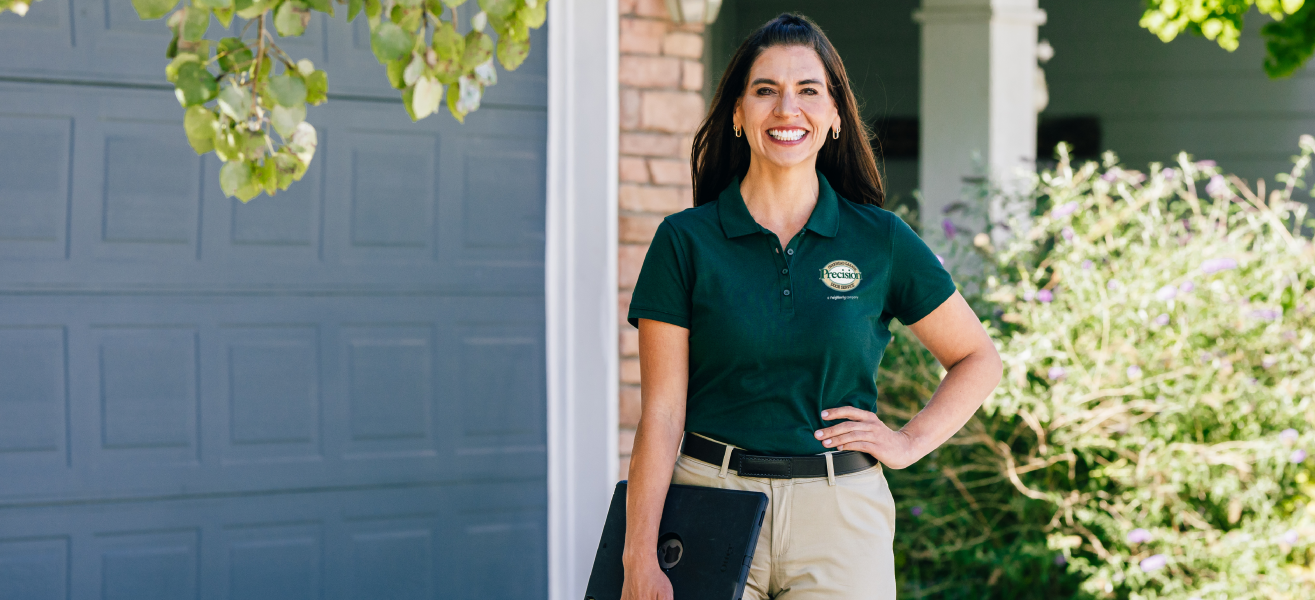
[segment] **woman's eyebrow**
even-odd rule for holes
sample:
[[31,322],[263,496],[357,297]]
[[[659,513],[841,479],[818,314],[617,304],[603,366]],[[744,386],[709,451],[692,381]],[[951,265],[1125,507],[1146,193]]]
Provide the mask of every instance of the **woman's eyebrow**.
[[776,81],[770,79],[764,78],[759,78],[752,81],[751,85],[765,84],[774,85],[778,85]]
[[806,80],[802,80],[797,83],[797,85],[820,85],[824,82],[814,79],[808,79]]

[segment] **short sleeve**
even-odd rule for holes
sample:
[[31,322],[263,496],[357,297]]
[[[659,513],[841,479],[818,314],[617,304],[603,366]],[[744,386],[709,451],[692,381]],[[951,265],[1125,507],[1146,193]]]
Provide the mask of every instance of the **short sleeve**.
[[640,318],[660,321],[686,328],[690,328],[691,298],[691,275],[689,261],[676,229],[665,219],[658,228],[646,254],[632,297],[628,314],[628,322],[637,328]]
[[886,303],[885,312],[906,325],[914,324],[936,309],[956,291],[956,286],[940,260],[917,234],[900,218],[891,218],[891,247],[892,265]]

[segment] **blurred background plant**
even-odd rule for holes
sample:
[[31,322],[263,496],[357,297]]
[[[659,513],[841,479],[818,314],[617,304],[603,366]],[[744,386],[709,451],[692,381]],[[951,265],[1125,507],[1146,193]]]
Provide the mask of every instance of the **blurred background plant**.
[[[934,247],[944,248],[951,267],[976,262],[956,276],[994,336],[1006,366],[1004,381],[975,418],[945,447],[906,470],[888,473],[901,511],[896,553],[902,597],[973,598],[1311,598],[1315,585],[1315,463],[1306,456],[1315,448],[1315,254],[1304,204],[1295,199],[1315,150],[1315,139],[1304,135],[1292,172],[1279,175],[1274,188],[1224,175],[1212,161],[1194,161],[1183,153],[1173,165],[1152,164],[1147,172],[1126,169],[1108,152],[1101,163],[1072,164],[1061,145],[1056,169],[1036,174],[1022,196],[1037,209],[997,246],[990,231],[973,231],[967,219],[1001,192],[982,186],[976,202],[953,207],[941,231],[927,233]],[[912,417],[930,395],[944,371],[901,326],[882,365],[883,414],[895,424]]]

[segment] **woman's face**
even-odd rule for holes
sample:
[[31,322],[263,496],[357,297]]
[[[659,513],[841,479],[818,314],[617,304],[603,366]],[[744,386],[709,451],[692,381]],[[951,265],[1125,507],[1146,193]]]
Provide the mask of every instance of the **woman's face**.
[[833,129],[838,129],[841,123],[836,104],[829,91],[826,71],[817,53],[811,47],[791,45],[769,47],[762,52],[751,67],[748,85],[736,108],[734,124],[742,128],[754,161],[765,161],[779,167],[794,167],[806,161],[813,161]]

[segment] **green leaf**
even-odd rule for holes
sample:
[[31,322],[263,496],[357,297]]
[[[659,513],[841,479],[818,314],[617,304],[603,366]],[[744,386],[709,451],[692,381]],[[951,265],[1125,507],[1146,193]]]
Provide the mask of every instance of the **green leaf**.
[[214,136],[214,149],[217,156],[224,161],[238,161],[245,160],[242,151],[245,146],[247,138],[246,134],[229,127],[217,129]]
[[460,6],[465,3],[466,0],[442,0],[443,4],[451,8],[455,8]]
[[390,85],[396,89],[405,89],[407,85],[404,80],[404,72],[407,67],[409,57],[404,57],[397,60],[388,62],[386,66],[386,72]]
[[178,4],[178,0],[132,0],[133,6],[141,20],[153,20],[161,18],[167,14]]
[[459,94],[459,89],[457,85],[450,85],[446,95],[447,105],[452,116],[459,122],[464,123],[465,112],[458,110]]
[[218,83],[214,76],[198,63],[189,61],[178,68],[177,75],[174,82],[176,87],[175,93],[181,105],[185,107],[203,104],[213,99],[218,91]]
[[229,37],[219,41],[217,50],[219,54],[218,63],[223,72],[238,72],[249,68],[254,57],[250,48],[245,45],[241,39],[234,37]]
[[445,21],[435,28],[432,41],[432,47],[437,54],[440,61],[449,60],[459,60],[465,49],[465,39],[456,30],[451,22]]
[[191,106],[185,111],[184,126],[189,143],[199,156],[214,150],[214,132],[218,119],[211,110],[201,106]]
[[[280,0],[250,0],[249,4],[241,0],[234,0],[237,16],[247,19],[254,19],[266,11],[274,7]],[[242,4],[246,3],[245,8]]]
[[509,17],[517,8],[519,4],[518,0],[479,0],[478,4],[484,12],[488,13],[489,17],[495,17],[505,19]]
[[334,9],[333,0],[306,0],[307,3],[312,10],[326,13],[331,16],[334,16]]
[[252,177],[247,184],[237,190],[235,195],[241,202],[246,203],[253,199],[261,193],[262,189],[254,177]]
[[371,38],[372,50],[381,64],[400,58],[409,52],[414,42],[413,37],[396,24],[391,22],[382,22],[372,31]]
[[546,1],[539,1],[532,7],[528,5],[524,6],[517,11],[517,19],[528,28],[537,28],[543,25],[546,19]]
[[317,70],[304,78],[307,91],[306,102],[312,105],[319,105],[323,103],[327,100],[327,75],[325,71],[321,70]]
[[194,4],[210,9],[215,10],[229,9],[233,7],[233,0],[193,0]]
[[422,57],[413,54],[411,59],[403,72],[403,81],[405,85],[409,86],[416,83],[424,72],[426,65]]
[[235,13],[235,12],[231,7],[226,9],[214,9],[214,15],[224,29],[228,29],[230,26]]
[[280,5],[275,13],[274,24],[280,36],[285,37],[298,37],[303,34],[309,22],[311,11],[290,0],[287,0]]
[[218,105],[221,112],[237,121],[245,121],[248,117],[251,110],[252,98],[246,88],[238,85],[228,85],[218,95]]
[[276,102],[280,105],[287,107],[299,105],[305,102],[307,97],[307,88],[301,77],[291,75],[285,74],[270,79],[269,88]]
[[416,114],[413,109],[414,87],[406,87],[403,92],[402,97],[404,108],[413,122],[418,121]]
[[443,99],[443,85],[429,76],[418,78],[415,84],[411,102],[411,113],[414,120],[422,119],[437,111]]
[[367,18],[372,20],[379,18],[382,12],[382,3],[378,0],[365,0],[364,8]]
[[461,63],[463,69],[469,70],[489,60],[493,56],[494,45],[491,37],[481,32],[473,31],[465,36],[465,47]]
[[296,155],[299,160],[308,166],[314,155],[318,142],[316,130],[308,123],[304,121],[298,124],[294,130],[293,134],[287,143],[287,148]]
[[200,59],[197,55],[190,53],[180,53],[174,57],[172,61],[165,68],[167,80],[172,83],[176,82],[180,68],[184,65],[190,63],[200,64]]
[[501,63],[508,71],[512,71],[516,69],[521,65],[528,55],[530,48],[528,41],[522,42],[510,39],[499,40],[497,51],[498,59]]
[[356,16],[364,7],[364,0],[348,0],[348,22],[352,21]]
[[176,31],[172,34],[172,38],[166,50],[166,57],[171,59],[176,57],[178,52],[178,47],[179,37]]
[[291,107],[277,106],[271,111],[271,123],[278,134],[286,140],[294,133],[296,126],[305,120],[306,112],[305,104]]
[[424,16],[424,10],[417,8],[407,8],[400,5],[395,5],[390,16],[391,20],[396,23],[405,31],[410,32],[414,32],[419,27]]
[[423,0],[396,0],[397,5],[412,8],[420,7],[424,3]]
[[184,8],[184,19],[182,25],[182,32],[181,39],[190,42],[196,42],[201,40],[209,26],[211,11],[207,8],[195,5]]
[[252,173],[250,165],[247,162],[238,160],[233,160],[225,163],[220,172],[220,180],[221,188],[226,196],[231,197],[235,196],[239,188],[246,186],[250,182]]
[[277,170],[275,162],[272,157],[264,159],[261,165],[253,169],[252,182],[259,187],[268,195],[274,195],[278,189],[277,184]]

